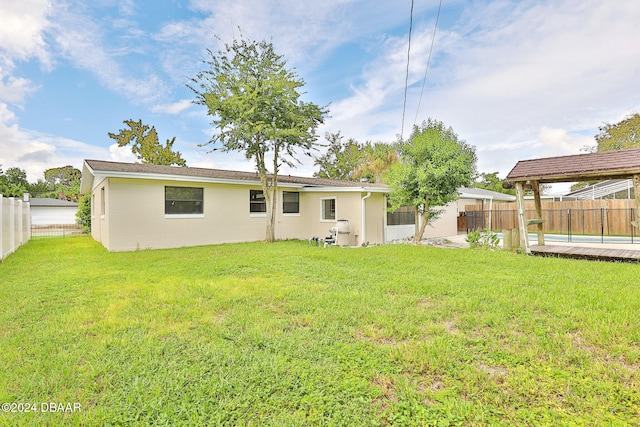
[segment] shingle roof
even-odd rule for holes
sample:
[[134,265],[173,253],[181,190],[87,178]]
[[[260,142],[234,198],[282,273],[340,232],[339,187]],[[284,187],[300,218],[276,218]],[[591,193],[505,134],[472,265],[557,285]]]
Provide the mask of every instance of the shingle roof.
[[542,182],[564,182],[590,180],[628,178],[635,174],[640,173],[640,147],[631,149],[565,156],[525,160],[519,161],[506,177],[507,181],[516,182],[520,181],[535,180]]
[[[155,174],[213,179],[228,180],[250,181],[259,182],[258,176],[256,172],[249,172],[215,169],[188,167],[167,166],[159,165],[115,162],[96,160],[85,160],[88,166],[95,172],[118,172],[148,174]],[[387,186],[383,184],[377,184],[319,178],[301,177],[280,174],[277,181],[282,184],[288,183],[309,186],[344,187],[367,188],[386,188]]]

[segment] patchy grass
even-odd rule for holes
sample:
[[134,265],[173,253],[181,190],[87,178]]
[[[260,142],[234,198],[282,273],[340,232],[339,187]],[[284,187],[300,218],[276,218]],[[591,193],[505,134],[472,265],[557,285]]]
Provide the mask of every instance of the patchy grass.
[[[110,254],[88,237],[32,241],[0,264],[0,402],[36,404],[36,413],[0,412],[0,425],[448,425],[640,425],[640,289],[637,265],[526,257],[505,252],[392,245],[362,249],[319,248],[303,242],[255,243]],[[42,402],[81,404],[79,412],[43,412]]]

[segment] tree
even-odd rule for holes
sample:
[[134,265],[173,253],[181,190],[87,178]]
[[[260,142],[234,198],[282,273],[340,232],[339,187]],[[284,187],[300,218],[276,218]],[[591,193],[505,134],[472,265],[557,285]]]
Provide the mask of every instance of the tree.
[[151,128],[147,125],[143,124],[141,119],[137,122],[130,119],[122,121],[130,128],[120,130],[118,134],[108,133],[109,137],[117,142],[119,147],[123,147],[131,143],[131,152],[140,160],[144,163],[160,165],[168,165],[187,166],[186,161],[182,158],[181,153],[172,151],[172,147],[175,141],[175,137],[167,140],[164,146],[159,143],[157,132],[153,126]]
[[329,143],[327,151],[321,156],[314,158],[314,166],[318,166],[319,170],[313,174],[317,177],[353,181],[359,179],[355,177],[355,171],[361,164],[363,160],[362,151],[363,145],[351,138],[347,141],[343,141],[343,137],[340,132],[334,133],[327,132],[324,137]]
[[12,167],[2,174],[0,170],[0,194],[6,197],[22,197],[24,193],[28,191],[29,184],[26,178],[26,171],[17,167]]
[[[313,103],[302,101],[300,89],[305,83],[293,70],[286,69],[286,60],[275,52],[271,43],[235,39],[232,44],[226,44],[216,54],[208,50],[211,61],[204,61],[210,69],[198,73],[188,86],[196,95],[196,103],[207,107],[208,115],[212,117],[212,125],[217,129],[208,144],[220,143],[221,147],[213,150],[244,152],[246,159],[253,160],[261,183],[266,205],[266,241],[271,242],[275,240],[275,214],[279,170],[284,164],[294,167],[299,151],[309,156],[317,143],[316,129],[324,120],[328,110]],[[267,166],[268,158],[271,163],[271,172]]]
[[[614,124],[606,123],[599,128],[599,133],[595,135],[596,145],[592,146],[586,145],[579,150],[588,153],[612,151],[631,148],[640,147],[640,113],[635,113]],[[596,180],[579,182],[571,186],[571,191],[576,191],[595,184],[602,181]]]
[[357,178],[364,178],[370,182],[381,183],[385,172],[392,166],[397,163],[399,158],[396,149],[391,145],[381,142],[373,144],[369,143],[365,144],[363,152],[363,160],[359,166],[355,169],[354,176]]
[[481,173],[477,175],[471,187],[484,189],[492,191],[499,192],[507,194],[515,195],[515,189],[504,189],[502,186],[504,179],[500,178],[498,175],[499,172],[494,172],[490,173]]
[[334,134],[326,133],[325,137],[329,143],[327,151],[321,157],[315,157],[314,164],[320,168],[318,172],[314,173],[315,177],[356,181],[364,179],[370,182],[380,183],[384,173],[390,166],[398,161],[398,156],[393,146],[385,143],[375,143],[367,142],[362,144],[351,138],[345,142],[339,132]]
[[44,175],[45,181],[52,190],[53,196],[61,200],[77,201],[80,195],[80,186],[81,172],[80,170],[69,165],[65,166],[52,168],[45,170]]
[[49,183],[53,188],[55,188],[61,185],[64,186],[69,187],[73,186],[76,181],[80,181],[81,176],[81,172],[80,170],[69,165],[61,167],[51,168],[44,171],[44,175],[45,181]]
[[54,187],[49,183],[40,177],[35,183],[30,183],[28,189],[29,193],[34,197],[48,197],[53,198],[57,197]]
[[469,185],[475,171],[476,159],[475,148],[459,138],[451,127],[447,127],[440,121],[429,119],[420,126],[415,126],[408,141],[399,141],[397,145],[401,160],[389,169],[388,182],[391,189],[389,200],[392,211],[404,205],[414,205],[416,216],[421,221],[416,221],[414,241],[419,242],[422,238],[426,226],[443,212],[442,208],[458,197],[457,191],[459,187]]
[[597,144],[597,151],[601,152],[640,147],[640,114],[636,113],[629,116],[620,122],[613,124],[606,123],[599,128],[600,132],[595,137]]
[[86,232],[90,232],[91,226],[91,194],[87,194],[80,197],[78,201],[78,210],[76,213],[76,221]]

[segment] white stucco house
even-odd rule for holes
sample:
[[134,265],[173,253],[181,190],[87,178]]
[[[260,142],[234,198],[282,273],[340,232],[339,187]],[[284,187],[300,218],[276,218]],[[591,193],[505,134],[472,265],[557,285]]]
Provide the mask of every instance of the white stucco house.
[[[266,224],[266,207],[259,179],[256,173],[213,169],[85,160],[82,171],[81,188],[83,194],[91,194],[91,236],[111,251],[122,251],[152,248],[165,248],[264,240]],[[280,175],[277,198],[276,239],[308,239],[314,237],[326,237],[338,220],[347,221],[349,226],[348,245],[359,245],[363,242],[378,244],[385,242],[386,185]]]
[[[166,166],[93,160],[84,160],[80,190],[84,194],[91,194],[91,236],[111,251],[165,248],[264,240],[266,225],[265,202],[257,173],[215,169]],[[325,238],[340,219],[349,223],[348,245],[379,244],[413,236],[414,231],[413,218],[410,212],[387,213],[387,196],[390,190],[386,185],[358,182],[280,175],[277,198],[276,239],[309,239],[313,237]],[[457,218],[461,203],[486,199],[485,195],[450,203],[442,216],[425,230],[424,238],[445,237],[457,235]],[[471,193],[463,191],[461,197]]]

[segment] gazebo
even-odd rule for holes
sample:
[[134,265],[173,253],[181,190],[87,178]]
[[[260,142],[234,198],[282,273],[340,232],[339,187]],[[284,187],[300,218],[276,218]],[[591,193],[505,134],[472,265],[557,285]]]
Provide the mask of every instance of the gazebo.
[[[545,183],[551,183],[581,181],[632,178],[635,193],[636,217],[632,223],[636,228],[640,223],[640,147],[622,150],[525,160],[519,161],[507,176],[506,181],[511,184],[515,184],[520,240],[520,247],[527,255],[531,253],[527,232],[527,225],[537,225],[538,245],[544,247],[544,237],[542,212],[539,185]],[[525,215],[524,190],[533,190],[536,214],[534,219],[526,220]]]

